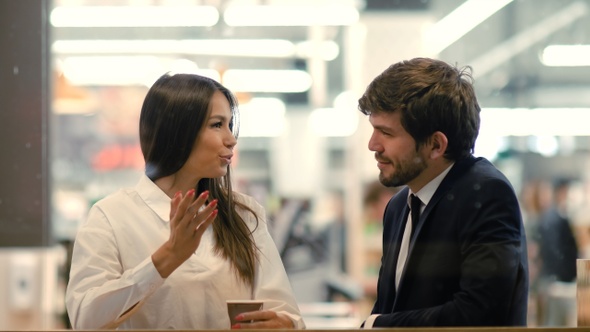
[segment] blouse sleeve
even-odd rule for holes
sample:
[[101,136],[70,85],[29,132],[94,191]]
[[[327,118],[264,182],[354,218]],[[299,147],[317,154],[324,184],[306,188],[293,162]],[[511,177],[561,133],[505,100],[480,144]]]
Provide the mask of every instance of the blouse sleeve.
[[113,230],[106,216],[98,207],[94,206],[90,211],[87,219],[77,233],[73,251],[70,278],[66,292],[66,305],[72,325],[74,329],[87,329],[112,328],[116,327],[139,308],[144,300],[163,284],[164,280],[157,271],[150,256],[134,268],[123,271],[120,255]]
[[[253,298],[264,300],[264,310],[271,310],[289,316],[293,322],[295,328],[304,329],[305,325],[302,318],[286,272],[280,256],[275,244],[268,230],[266,219],[265,212],[261,205],[251,199],[249,206],[255,211],[259,218],[257,227],[254,232],[254,238],[259,249],[259,263],[256,276]],[[252,223],[255,223],[255,219],[251,214],[247,217],[253,219]]]

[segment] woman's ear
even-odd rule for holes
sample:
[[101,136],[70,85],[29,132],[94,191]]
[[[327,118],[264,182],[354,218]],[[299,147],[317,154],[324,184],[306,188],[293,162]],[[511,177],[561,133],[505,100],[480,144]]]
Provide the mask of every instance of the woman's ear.
[[448,145],[448,140],[445,134],[439,131],[435,131],[437,132],[433,133],[430,139],[431,145],[430,158],[432,159],[436,159],[444,156],[446,149]]

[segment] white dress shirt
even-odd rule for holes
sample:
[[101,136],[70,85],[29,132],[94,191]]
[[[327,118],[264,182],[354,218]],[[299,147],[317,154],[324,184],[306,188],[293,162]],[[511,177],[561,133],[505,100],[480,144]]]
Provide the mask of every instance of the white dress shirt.
[[[278,251],[268,231],[263,207],[251,197],[239,193],[238,199],[254,210],[259,215],[259,222],[253,236],[259,251],[259,260],[253,289],[237,279],[231,268],[230,262],[213,252],[215,242],[211,226],[206,230],[196,252],[166,279],[162,278],[152,262],[151,255],[170,237],[169,216],[171,199],[144,174],[134,188],[120,190],[96,203],[89,212],[88,218],[78,231],[74,247],[69,284],[66,293],[66,306],[74,329],[91,329],[119,327],[125,329],[230,329],[230,324],[225,300],[250,299],[264,300],[264,309],[288,314],[297,329],[305,327]],[[255,228],[256,220],[251,213],[239,212],[251,229]]]

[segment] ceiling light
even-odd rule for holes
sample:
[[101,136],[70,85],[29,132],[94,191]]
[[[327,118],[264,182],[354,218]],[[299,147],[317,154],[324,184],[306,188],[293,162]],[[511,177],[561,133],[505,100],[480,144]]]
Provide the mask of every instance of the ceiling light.
[[516,55],[528,49],[533,45],[545,39],[553,33],[564,28],[570,27],[573,22],[586,16],[588,11],[588,6],[583,2],[580,1],[573,3],[553,14],[547,17],[514,36],[496,46],[473,61],[469,63],[474,69],[474,73],[479,77],[484,75],[490,72],[501,64],[507,61]]
[[544,49],[541,55],[541,62],[547,66],[590,66],[590,45],[550,45]]
[[310,74],[305,71],[299,70],[257,70],[235,69],[228,69],[223,74],[222,81],[225,86],[232,91],[241,92],[279,92],[288,93],[305,92],[311,87],[312,81]]
[[136,85],[151,86],[155,80],[166,72],[177,73],[182,72],[199,74],[219,81],[219,73],[211,69],[201,69],[189,60],[183,59],[165,59],[153,56],[81,56],[79,57],[68,57],[63,60],[62,68],[64,75],[72,85],[81,86],[117,86]]
[[277,137],[282,135],[285,125],[285,117],[286,107],[283,101],[277,98],[253,98],[247,103],[239,105],[240,115],[240,126],[239,131],[241,137]]
[[352,5],[341,4],[309,5],[293,4],[295,5],[230,5],[224,12],[224,22],[230,26],[340,26],[351,25],[357,22],[359,18],[358,10]]
[[295,46],[291,41],[278,39],[236,39],[218,40],[212,39],[210,40],[56,40],[52,46],[52,51],[57,54],[183,54],[233,56],[268,57],[292,57],[295,53]]
[[456,9],[429,28],[424,37],[424,48],[431,54],[438,54],[502,8],[514,0],[468,0],[458,7]]
[[292,42],[282,39],[220,39],[186,40],[151,40],[56,40],[52,46],[52,51],[57,54],[186,54],[257,57],[291,57],[295,52],[295,46]]
[[330,61],[335,59],[339,54],[339,48],[338,44],[333,41],[304,41],[296,44],[296,56],[300,58],[312,58],[321,59],[325,61]]
[[590,122],[590,108],[537,108],[533,109],[519,108],[486,108],[481,110],[481,121],[480,136],[484,135],[496,137],[507,136],[590,136],[590,127],[586,124]]
[[201,26],[210,27],[216,24],[219,19],[219,13],[215,7],[211,6],[62,6],[52,9],[50,16],[50,22],[55,27],[186,27]]
[[312,132],[321,137],[346,137],[350,136],[356,132],[358,125],[358,116],[357,112],[347,112],[346,110],[334,108],[319,108],[312,111],[309,118],[309,127],[311,128]]
[[351,91],[345,91],[334,97],[334,108],[320,108],[312,111],[309,118],[309,126],[315,134],[321,137],[347,137],[352,135],[357,131],[359,120],[359,113],[356,107],[358,100],[358,96]]
[[312,81],[311,76],[307,72],[300,70],[257,70],[227,69],[221,78],[219,72],[213,69],[201,69],[192,61],[185,59],[174,59],[143,55],[145,56],[78,56],[68,57],[63,60],[63,71],[66,78],[74,85],[120,86],[129,85],[138,85],[151,86],[156,79],[166,72],[188,72],[206,76],[221,82],[233,92],[279,92],[284,93],[305,92],[311,87]]
[[530,151],[537,152],[546,157],[551,157],[556,155],[559,151],[559,142],[557,137],[548,135],[542,135],[540,136],[532,136],[528,137],[528,146]]
[[248,57],[281,58],[319,58],[326,61],[334,60],[339,54],[339,45],[333,41],[323,41],[319,42],[303,41],[295,44],[289,40],[279,39],[212,39],[208,40],[56,40],[52,45],[52,53],[60,55],[89,54],[99,55],[104,54],[143,54],[147,55],[162,54],[205,55]]

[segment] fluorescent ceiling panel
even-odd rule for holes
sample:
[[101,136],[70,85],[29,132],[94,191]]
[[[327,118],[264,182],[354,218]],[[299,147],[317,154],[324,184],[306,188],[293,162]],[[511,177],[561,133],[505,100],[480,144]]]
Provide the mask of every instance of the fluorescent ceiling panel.
[[211,6],[62,6],[52,9],[50,16],[50,22],[55,27],[188,27],[199,26],[210,27],[216,24],[219,19],[219,13],[215,7]]
[[356,106],[358,103],[358,95],[351,91],[343,91],[334,98],[333,108],[324,108],[314,109],[310,115],[308,124],[312,132],[321,137],[347,137],[352,135],[357,131],[360,113]]
[[156,79],[166,72],[177,73],[181,72],[198,74],[209,77],[221,82],[233,92],[267,92],[290,93],[307,91],[311,87],[312,79],[308,72],[298,70],[253,70],[231,69],[224,71],[222,79],[216,70],[199,68],[194,62],[186,59],[170,59],[153,56],[75,56],[65,58],[61,64],[64,75],[72,85],[111,86],[138,85],[151,86]]
[[209,69],[200,69],[192,61],[185,59],[164,59],[153,56],[81,56],[77,57],[66,57],[61,64],[64,75],[73,86],[119,86],[136,85],[151,86],[155,80],[166,72],[177,73],[193,73],[209,77],[218,81],[220,76],[217,71]]
[[348,137],[355,133],[358,127],[358,118],[359,114],[358,111],[351,112],[347,109],[329,108],[319,108],[312,111],[310,115],[308,124],[312,131],[312,132],[321,137]]
[[486,108],[481,110],[481,123],[480,134],[484,135],[497,137],[506,136],[590,136],[590,128],[587,123],[590,123],[590,108],[537,108],[533,109],[521,108]]
[[541,62],[547,66],[561,66],[565,67],[586,66],[590,66],[590,45],[550,45],[544,49],[541,55]]
[[474,74],[478,77],[482,76],[490,72],[516,55],[528,49],[533,45],[545,39],[555,32],[568,27],[577,20],[586,17],[588,10],[588,5],[580,0],[567,6],[514,36],[489,50],[479,57],[469,63],[474,69]]
[[425,33],[424,40],[424,48],[431,54],[438,54],[473,29],[513,0],[468,0],[462,4],[449,14],[436,23]]
[[277,98],[252,98],[250,101],[239,106],[240,114],[240,124],[239,133],[241,137],[277,137],[282,135],[285,127],[285,117],[286,107],[283,101]]
[[325,41],[317,42],[305,41],[297,43],[282,39],[206,39],[204,40],[56,40],[52,45],[52,52],[59,55],[90,54],[98,55],[109,54],[143,54],[147,55],[162,54],[205,55],[248,57],[289,58],[295,57],[302,58],[318,58],[328,61],[335,59],[339,53],[339,47],[334,41]]
[[232,91],[241,92],[283,92],[288,93],[305,92],[311,87],[312,81],[310,74],[305,71],[299,70],[256,70],[234,69],[228,69],[223,74],[222,81],[225,86]]
[[225,23],[231,26],[342,26],[351,25],[357,22],[359,18],[359,14],[357,9],[351,5],[333,3],[331,4],[321,4],[309,5],[298,4],[276,5],[230,5],[224,12],[224,19]]

